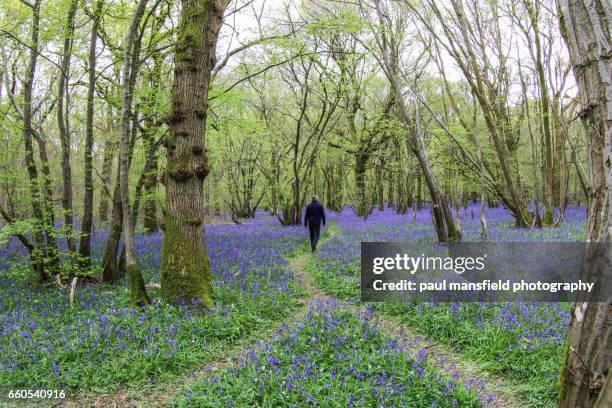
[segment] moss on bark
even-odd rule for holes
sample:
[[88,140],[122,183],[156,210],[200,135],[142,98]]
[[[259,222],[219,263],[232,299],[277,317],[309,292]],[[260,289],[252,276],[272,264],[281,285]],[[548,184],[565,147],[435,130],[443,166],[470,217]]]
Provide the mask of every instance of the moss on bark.
[[161,278],[162,296],[168,303],[180,303],[184,301],[189,304],[194,303],[203,308],[210,309],[214,307],[211,281],[212,277],[210,265],[206,249],[202,242],[184,231],[184,229],[193,229],[198,236],[201,226],[178,226],[179,221],[171,217],[165,217],[165,233],[162,251],[163,260]]
[[564,347],[563,356],[563,362],[561,367],[559,376],[557,384],[559,392],[558,400],[559,402],[564,401],[567,393],[568,373],[568,367],[567,363],[569,351],[569,341],[567,341]]
[[553,209],[551,207],[547,207],[545,211],[545,213],[543,221],[543,225],[546,226],[552,226],[554,223]]
[[141,271],[137,265],[130,264],[127,266],[127,270],[131,285],[131,301],[133,305],[141,307],[145,305],[150,304],[150,299],[147,295],[143,277]]

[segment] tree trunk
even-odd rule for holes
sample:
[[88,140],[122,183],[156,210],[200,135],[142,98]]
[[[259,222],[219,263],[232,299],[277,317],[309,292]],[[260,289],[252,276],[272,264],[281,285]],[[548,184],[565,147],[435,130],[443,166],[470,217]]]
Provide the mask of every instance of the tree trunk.
[[209,171],[206,152],[204,148],[210,75],[216,60],[216,44],[228,0],[182,0],[182,4],[175,55],[175,72],[172,90],[172,110],[167,120],[170,130],[165,144],[167,151],[167,167],[165,176],[166,194],[166,205],[164,218],[165,230],[163,242],[161,284],[163,297],[170,302],[182,301],[197,302],[204,308],[214,307],[212,288],[212,276],[204,236],[204,223],[203,182]]
[[554,205],[563,209],[566,205],[567,199],[566,195],[568,188],[568,179],[566,179],[566,174],[569,175],[569,169],[567,168],[566,145],[567,136],[566,131],[562,122],[564,119],[560,107],[561,105],[557,97],[555,101],[553,115],[555,126],[555,157],[554,178]]
[[[395,208],[397,214],[406,214],[406,206],[404,190],[404,186],[405,184],[400,173],[396,179],[397,180],[396,201],[397,204]],[[400,168],[401,171],[401,165]]]
[[23,85],[23,99],[22,103],[23,125],[22,136],[24,140],[25,162],[28,174],[32,207],[32,215],[35,221],[33,228],[34,244],[34,256],[36,264],[45,265],[37,269],[37,281],[42,282],[48,280],[49,274],[45,262],[47,246],[46,248],[43,232],[43,216],[41,204],[41,197],[38,174],[34,156],[32,120],[32,101],[33,85],[37,61],[39,44],[40,0],[35,0],[32,11],[33,15],[31,37],[30,52],[25,81]]
[[273,174],[271,180],[270,186],[271,190],[271,214],[276,215],[278,212],[278,192],[280,176],[280,158],[278,152],[275,150],[273,150],[271,156],[271,165]]
[[540,94],[540,99],[542,126],[544,135],[545,165],[545,203],[546,207],[543,221],[543,225],[548,226],[554,225],[554,175],[555,171],[554,154],[554,143],[552,129],[550,103],[548,85],[546,81],[544,65],[542,59],[542,48],[540,39],[539,24],[539,7],[537,3],[535,10],[529,0],[524,2],[527,9],[532,24],[535,46],[535,66],[537,75]]
[[432,202],[432,220],[439,242],[451,242],[460,240],[460,233],[456,228],[453,216],[449,205],[441,190],[435,177],[429,166],[429,162],[426,155],[424,145],[422,139],[418,136],[413,151],[419,162],[426,183],[429,191]]
[[379,211],[384,211],[385,207],[384,198],[384,178],[383,174],[384,168],[384,164],[382,156],[378,160],[376,168],[375,167],[376,173],[377,195],[378,207]]
[[[301,186],[300,173],[298,169],[299,147],[301,135],[301,122],[298,120],[295,143],[293,147],[293,158],[292,169],[293,173],[292,192],[292,204],[289,225],[300,225],[301,221],[301,199],[300,194]],[[302,116],[304,111],[302,107]]]
[[48,269],[53,275],[60,273],[60,255],[55,235],[55,223],[53,197],[53,193],[48,155],[47,154],[46,141],[43,135],[39,133],[36,136],[36,140],[39,147],[39,156],[41,164],[42,186],[41,201],[42,205],[43,223],[46,251],[45,261]]
[[113,126],[112,107],[109,103],[107,113],[106,139],[104,143],[102,169],[101,177],[103,186],[100,193],[99,202],[99,218],[100,222],[107,222],[109,214],[108,213],[110,204],[112,201],[112,196],[110,193],[112,174],[113,155],[115,146],[115,142],[112,140]]
[[485,210],[486,190],[486,181],[485,170],[483,162],[482,150],[480,140],[480,136],[476,128],[476,110],[474,110],[474,127],[475,133],[474,137],[476,144],[479,169],[480,177],[480,188],[481,192],[480,199],[480,209],[481,231],[481,241],[488,241],[489,237]]
[[[157,52],[153,55],[154,65],[150,80],[151,82],[151,88],[146,102],[145,111],[146,118],[145,123],[145,130],[143,133],[143,138],[147,152],[147,159],[149,166],[145,166],[146,170],[144,182],[144,201],[143,205],[144,209],[143,224],[145,231],[150,232],[155,232],[158,230],[157,213],[157,205],[158,171],[157,148],[154,138],[157,128],[154,118],[154,113],[156,108],[161,78],[161,72],[163,60],[161,53]],[[165,19],[165,13],[159,19]]]
[[123,73],[122,77],[123,93],[123,99],[120,123],[120,174],[119,178],[121,202],[123,210],[123,226],[122,230],[124,239],[127,271],[131,282],[131,300],[133,304],[141,306],[151,302],[146,292],[142,273],[138,265],[134,241],[134,228],[132,216],[129,188],[129,178],[130,124],[133,90],[131,83],[137,69],[133,60],[133,46],[137,33],[139,23],[145,10],[147,0],[139,0],[126,40]]
[[[612,251],[610,246],[612,227],[612,129],[612,54],[611,37],[612,5],[608,0],[558,0],[561,31],[568,46],[571,61],[579,92],[577,98],[583,109],[580,115],[586,125],[590,172],[592,179],[589,198],[587,241],[608,244],[592,248],[586,255],[581,278],[588,281],[598,278],[600,282],[607,283],[612,279],[611,272]],[[572,315],[565,362],[560,375],[560,408],[576,408],[597,406],[610,406],[601,401],[609,398],[612,361],[612,310],[610,296],[607,301],[598,303],[578,301],[575,305]],[[602,394],[599,405],[597,399]]]
[[59,135],[61,144],[62,158],[61,162],[63,186],[62,193],[62,204],[67,244],[70,255],[76,251],[73,233],[73,208],[72,177],[70,161],[70,151],[71,153],[69,122],[68,115],[64,116],[68,109],[64,104],[67,100],[66,95],[68,91],[67,87],[69,76],[72,44],[74,32],[74,20],[78,4],[78,0],[71,0],[64,30],[64,38],[60,77],[58,90],[57,111],[57,116]]
[[[529,227],[531,224],[531,217],[528,211],[522,192],[510,165],[510,153],[508,147],[509,136],[506,134],[508,127],[503,118],[496,120],[497,116],[491,107],[491,105],[485,98],[479,87],[473,86],[473,90],[479,101],[485,118],[485,121],[490,132],[497,155],[500,163],[503,176],[507,186],[509,195],[516,210],[516,225],[520,227]],[[478,84],[482,84],[483,81],[480,75],[480,71],[477,67],[475,54],[472,48],[462,3],[456,0],[452,0],[452,4],[458,19],[461,34],[464,39],[471,63]]]
[[95,3],[93,14],[93,19],[90,37],[88,68],[88,84],[87,97],[86,120],[86,130],[84,160],[84,205],[79,248],[80,262],[81,266],[86,269],[91,266],[91,250],[90,246],[93,221],[93,196],[94,192],[93,179],[93,160],[92,156],[94,137],[94,97],[96,81],[96,47],[100,17],[103,2],[99,0]]
[[417,158],[422,173],[430,193],[432,204],[432,220],[439,242],[450,242],[460,240],[460,235],[456,229],[453,216],[447,200],[444,196],[436,178],[432,171],[427,157],[426,150],[420,128],[420,117],[412,118],[408,111],[403,95],[402,90],[397,73],[397,62],[393,63],[391,58],[388,54],[385,59],[387,62],[387,75],[390,81],[395,94],[395,99],[398,110],[400,114],[400,118],[409,131],[407,138],[411,149]]
[[420,210],[424,208],[423,200],[422,187],[422,178],[420,172],[419,174],[416,178],[416,187],[417,185],[416,194],[416,207],[419,211]]
[[158,182],[157,177],[157,157],[154,156],[144,180],[144,200],[143,207],[144,211],[143,218],[143,227],[146,232],[154,232],[158,231],[157,212],[157,207],[156,198]]
[[366,193],[366,183],[365,181],[366,165],[370,157],[362,153],[358,153],[355,158],[355,184],[357,195],[356,215],[360,217],[365,217],[370,214],[371,211],[367,194]]
[[395,175],[394,171],[389,173],[386,174],[390,174],[390,176],[388,180],[387,199],[387,204],[389,208],[395,208],[394,197]]
[[113,197],[112,219],[109,229],[109,235],[107,239],[102,262],[102,278],[103,282],[116,283],[119,281],[120,277],[117,261],[118,250],[121,237],[123,218],[123,210],[121,202],[119,177],[120,171],[118,163],[117,173]]

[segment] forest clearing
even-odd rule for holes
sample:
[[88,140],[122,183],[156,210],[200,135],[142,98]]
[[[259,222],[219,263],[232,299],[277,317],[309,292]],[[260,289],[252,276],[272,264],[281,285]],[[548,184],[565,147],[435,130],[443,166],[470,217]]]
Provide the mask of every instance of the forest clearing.
[[[3,0],[0,9],[0,338],[0,406],[105,407],[509,407],[612,408],[612,195],[612,3],[608,0],[120,0]],[[373,272],[383,292],[398,287],[389,273],[445,278],[440,253],[451,262],[452,288],[473,288],[457,298],[412,296],[407,288],[398,298],[373,297],[369,289]],[[542,286],[558,297],[477,297],[475,278],[489,294],[503,278],[521,279],[514,292],[541,291]],[[399,248],[412,248],[412,262],[441,259],[433,271],[401,269]],[[440,288],[430,281],[419,288],[446,291],[446,278]],[[479,275],[464,274],[466,265],[481,265]],[[503,262],[503,251],[518,262]]]

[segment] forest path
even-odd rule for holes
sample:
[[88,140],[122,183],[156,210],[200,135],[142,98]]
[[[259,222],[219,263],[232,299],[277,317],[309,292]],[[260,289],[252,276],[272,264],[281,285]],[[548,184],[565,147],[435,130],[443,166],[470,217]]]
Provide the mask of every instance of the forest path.
[[[456,372],[459,376],[461,382],[472,389],[479,390],[480,395],[492,397],[487,406],[495,406],[503,408],[522,408],[528,405],[524,402],[516,398],[514,394],[515,385],[501,377],[490,373],[480,368],[476,362],[470,361],[449,347],[424,338],[408,326],[402,323],[396,318],[386,316],[376,311],[374,317],[385,332],[393,338],[398,340],[410,350],[415,358],[420,350],[427,349],[427,360],[435,365],[442,374],[452,378]],[[328,293],[318,287],[315,280],[306,268],[306,263],[316,254],[306,253],[290,260],[290,266],[302,282],[302,286],[309,292],[308,304],[318,300],[336,300],[341,307],[353,308],[355,312],[360,308],[360,304],[343,301]],[[331,226],[328,240],[337,232],[337,227]]]
[[[308,272],[306,268],[306,264],[314,255],[314,253],[305,253],[289,259],[289,266],[294,273],[295,277],[300,281],[302,287],[306,292],[306,298],[302,299],[303,304],[308,305],[321,300],[325,300],[336,299],[324,291],[318,288],[313,277]],[[335,233],[335,228],[330,227],[329,231],[320,241],[319,248],[323,245],[326,240],[332,237]]]
[[[226,350],[224,358],[204,362],[189,374],[176,377],[166,381],[162,379],[153,383],[145,384],[140,388],[130,387],[123,387],[112,393],[97,394],[92,396],[82,393],[72,396],[69,400],[59,403],[56,407],[69,408],[74,408],[86,406],[99,408],[154,407],[166,407],[174,396],[197,381],[209,376],[211,373],[219,371],[240,363],[241,358],[259,342],[267,342],[272,341],[283,325],[298,321],[305,317],[310,306],[316,302],[334,299],[333,297],[320,290],[315,284],[310,274],[306,272],[305,264],[314,255],[309,252],[304,252],[288,259],[288,266],[294,273],[294,277],[305,291],[304,296],[296,300],[298,305],[291,315],[253,334],[245,336]],[[335,233],[336,229],[331,225],[327,232],[323,233],[319,242],[319,247]]]

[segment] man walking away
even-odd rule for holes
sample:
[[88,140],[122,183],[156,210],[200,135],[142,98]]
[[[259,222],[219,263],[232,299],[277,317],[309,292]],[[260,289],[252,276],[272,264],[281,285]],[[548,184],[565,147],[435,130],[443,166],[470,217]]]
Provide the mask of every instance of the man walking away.
[[313,195],[311,203],[307,206],[304,219],[304,225],[309,228],[311,247],[312,252],[314,252],[318,241],[320,236],[320,232],[321,224],[325,225],[326,222],[324,209],[322,205],[318,202],[316,195]]

